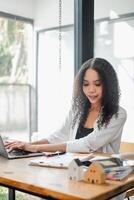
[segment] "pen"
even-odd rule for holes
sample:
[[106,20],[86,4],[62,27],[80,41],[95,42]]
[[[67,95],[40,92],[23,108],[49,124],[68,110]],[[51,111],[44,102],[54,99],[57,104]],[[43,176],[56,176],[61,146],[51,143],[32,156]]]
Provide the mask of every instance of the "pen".
[[62,155],[66,153],[67,152],[63,152],[55,151],[57,152],[49,153],[45,153],[46,158],[47,157],[50,157]]

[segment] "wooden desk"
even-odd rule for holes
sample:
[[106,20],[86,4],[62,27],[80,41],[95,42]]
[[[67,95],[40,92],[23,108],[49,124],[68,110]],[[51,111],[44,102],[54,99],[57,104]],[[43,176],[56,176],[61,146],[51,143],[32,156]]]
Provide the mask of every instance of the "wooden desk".
[[58,169],[41,167],[31,166],[28,165],[31,158],[8,160],[0,156],[0,185],[8,187],[15,190],[18,190],[38,196],[43,197],[50,197],[58,199],[67,199],[71,200],[76,199],[84,199],[93,200],[108,199],[121,193],[133,187],[134,187],[134,174],[129,175],[129,177],[122,181],[106,181],[106,183],[102,185],[97,185],[81,182],[69,181],[67,178],[67,169]]

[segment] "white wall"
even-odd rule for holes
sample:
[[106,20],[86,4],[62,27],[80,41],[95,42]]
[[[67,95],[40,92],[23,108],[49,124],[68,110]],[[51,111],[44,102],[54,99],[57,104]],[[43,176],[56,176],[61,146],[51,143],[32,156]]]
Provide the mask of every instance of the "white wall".
[[109,16],[111,12],[112,11],[113,11],[117,14],[122,14],[134,12],[134,0],[95,0],[95,19],[104,18]]
[[33,18],[34,14],[35,4],[34,2],[37,0],[0,0],[0,11],[16,15],[30,18]]
[[[35,22],[35,29],[41,29],[53,27],[58,26],[59,18],[59,0],[0,0],[0,11],[5,12],[11,14],[18,15],[24,17],[33,18]],[[74,22],[74,0],[63,0],[62,3],[62,25],[73,24]]]
[[[38,29],[43,29],[47,28],[54,27],[58,26],[59,18],[59,1],[57,0],[46,0],[40,1],[42,0],[36,0],[36,10],[34,18],[35,20],[35,28]],[[74,22],[74,0],[63,0],[62,3],[62,25],[73,24]]]

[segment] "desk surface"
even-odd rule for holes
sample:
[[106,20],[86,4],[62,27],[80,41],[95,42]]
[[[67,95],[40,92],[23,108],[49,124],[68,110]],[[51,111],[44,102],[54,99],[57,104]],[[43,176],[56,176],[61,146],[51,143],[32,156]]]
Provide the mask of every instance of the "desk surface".
[[29,166],[29,161],[34,158],[30,158],[9,160],[8,160],[0,156],[0,184],[8,187],[12,187],[17,190],[20,190],[25,192],[32,193],[38,196],[48,196],[59,199],[86,199],[90,200],[90,199],[94,200],[107,199],[127,190],[134,187],[134,174],[129,175],[127,178],[122,181],[106,181],[106,183],[102,185],[96,185],[87,183],[80,181],[82,182],[71,181],[67,179],[67,169],[59,169],[42,167],[34,166]]

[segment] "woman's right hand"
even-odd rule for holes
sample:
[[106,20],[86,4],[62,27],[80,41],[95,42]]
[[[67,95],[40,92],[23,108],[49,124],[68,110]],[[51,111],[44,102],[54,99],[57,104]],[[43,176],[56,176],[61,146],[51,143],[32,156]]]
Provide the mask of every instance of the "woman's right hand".
[[6,141],[5,144],[6,150],[7,148],[10,153],[13,149],[14,150],[18,149],[25,150],[25,145],[28,143],[19,141],[14,141],[10,142]]
[[38,152],[38,148],[37,150],[38,145],[32,145],[31,143],[19,141],[14,141],[12,142],[5,142],[5,146],[7,150],[8,148],[8,152],[10,152],[17,149],[28,151],[33,152]]

